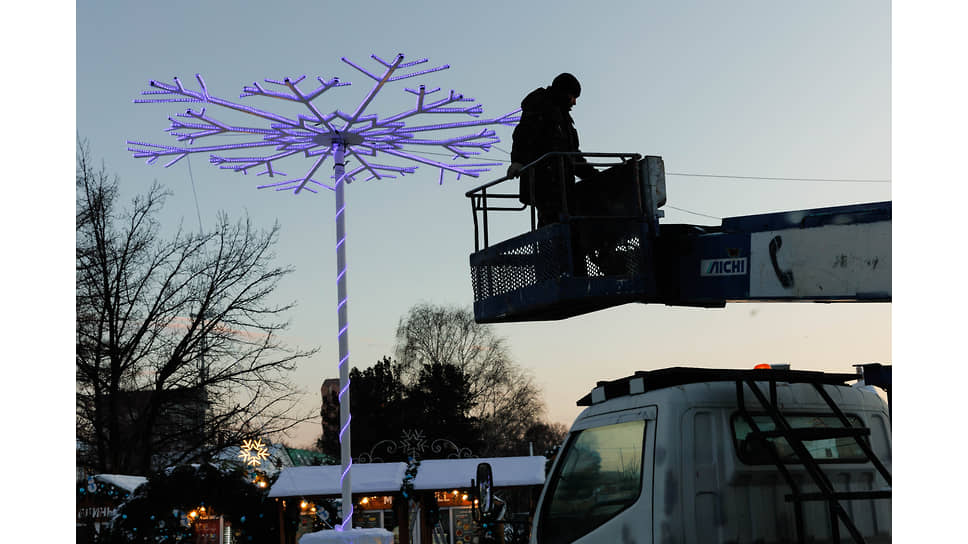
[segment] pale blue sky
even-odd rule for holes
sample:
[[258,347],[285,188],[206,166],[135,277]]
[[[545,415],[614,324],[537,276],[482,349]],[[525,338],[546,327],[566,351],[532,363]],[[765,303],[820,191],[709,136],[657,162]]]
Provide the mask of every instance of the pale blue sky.
[[[126,154],[124,140],[135,137],[164,142],[166,108],[130,104],[149,80],[203,73],[216,91],[230,96],[260,78],[299,74],[351,77],[339,58],[402,53],[454,66],[434,81],[475,96],[496,115],[564,69],[581,77],[585,89],[576,113],[585,151],[629,151],[663,155],[670,172],[807,177],[891,177],[893,184],[819,184],[707,181],[669,176],[670,205],[718,217],[773,210],[894,198],[894,302],[890,305],[739,305],[720,311],[631,306],[561,323],[501,326],[519,361],[542,381],[553,418],[568,422],[594,381],[679,362],[744,367],[750,362],[785,360],[803,368],[843,369],[854,362],[893,360],[896,373],[894,467],[896,540],[945,541],[955,530],[961,503],[945,496],[964,487],[966,477],[946,460],[926,462],[926,452],[961,451],[962,433],[950,432],[963,408],[964,278],[967,254],[961,250],[968,88],[964,76],[966,4],[947,0],[700,2],[498,2],[451,4],[424,2],[284,2],[262,3],[235,16],[235,2],[112,2],[13,3],[3,16],[5,133],[3,227],[6,246],[4,330],[8,332],[3,408],[6,436],[30,445],[29,466],[11,475],[22,504],[72,500],[69,487],[60,486],[61,497],[39,482],[73,478],[74,418],[73,374],[67,365],[73,354],[72,193],[62,184],[74,170],[75,127],[133,194],[157,179],[176,191],[169,215],[198,224],[186,169],[149,168]],[[469,208],[462,195],[474,182],[435,184],[435,175],[422,173],[396,185],[354,189],[351,199],[353,365],[364,366],[391,349],[395,322],[415,301],[470,304],[467,258],[472,242]],[[313,405],[319,380],[335,375],[332,202],[324,194],[303,199],[257,192],[254,179],[216,171],[195,159],[194,172],[204,219],[211,222],[216,210],[248,210],[265,225],[279,218],[285,231],[279,258],[300,268],[283,295],[301,299],[292,337],[323,347],[319,359],[305,364],[300,375]],[[32,538],[40,525],[49,537],[73,534],[73,523],[65,516],[52,528],[48,516],[34,508],[6,536]],[[406,198],[407,214],[372,210]],[[669,221],[703,223],[704,217],[669,211]],[[23,466],[21,449],[8,447],[5,461]],[[600,350],[590,340],[600,335],[615,344]],[[424,261],[403,254],[405,244],[426,256]],[[76,75],[76,103],[68,87]]]
[[[132,196],[157,180],[173,191],[164,220],[199,227],[187,161],[167,169],[132,158],[125,148],[128,138],[169,145],[167,116],[184,110],[184,105],[132,105],[150,79],[192,81],[201,72],[212,94],[234,100],[243,86],[266,78],[336,76],[355,85],[333,91],[317,102],[324,111],[354,108],[371,85],[339,57],[366,64],[371,53],[388,59],[397,53],[452,67],[427,78],[428,83],[475,97],[492,117],[514,110],[525,94],[566,70],[580,78],[584,89],[574,112],[584,150],[662,155],[669,173],[891,180],[891,5],[884,0],[785,2],[763,1],[731,2],[486,2],[467,9],[439,2],[279,2],[254,4],[224,1],[149,3],[104,0],[77,9],[76,129]],[[675,364],[746,368],[760,362],[790,362],[795,368],[845,371],[858,362],[891,362],[891,305],[755,304],[713,310],[630,305],[560,322],[499,325],[495,331],[508,339],[514,358],[542,384],[550,418],[567,424],[578,412],[574,402],[600,380]],[[408,308],[419,302],[471,305],[468,255],[474,247],[471,214],[464,191],[501,174],[437,184],[437,172],[428,166],[400,180],[350,184],[347,194],[351,365],[363,368],[393,350],[395,325]],[[320,345],[319,355],[301,363],[296,379],[307,390],[307,403],[317,404],[320,381],[337,375],[333,195],[276,193],[255,189],[265,179],[220,171],[196,155],[190,163],[202,221],[207,228],[221,209],[236,217],[246,210],[258,225],[282,224],[278,261],[297,268],[278,292],[281,300],[298,300],[287,340],[301,346]],[[666,221],[711,224],[716,217],[891,199],[892,183],[829,183],[709,179],[669,175],[669,205],[703,215],[668,209]],[[369,111],[383,115],[398,113],[404,84],[385,88]],[[304,446],[319,434],[315,424],[291,438]],[[499,148],[510,150],[510,128],[498,128]],[[487,157],[507,163],[507,154],[497,149]]]

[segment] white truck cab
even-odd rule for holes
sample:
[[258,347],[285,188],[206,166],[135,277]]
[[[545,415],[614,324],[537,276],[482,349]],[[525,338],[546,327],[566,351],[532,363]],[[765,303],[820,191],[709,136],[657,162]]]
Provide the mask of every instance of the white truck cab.
[[677,367],[645,372],[610,382],[602,382],[577,404],[587,406],[574,423],[552,467],[538,502],[531,530],[531,544],[602,543],[768,543],[891,542],[890,492],[891,430],[889,405],[869,386],[856,383],[858,375],[777,369],[727,370]]

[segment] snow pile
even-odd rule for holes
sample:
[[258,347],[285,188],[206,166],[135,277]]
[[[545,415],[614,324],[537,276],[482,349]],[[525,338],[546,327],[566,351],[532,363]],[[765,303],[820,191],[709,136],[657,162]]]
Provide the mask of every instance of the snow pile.
[[393,534],[385,529],[375,528],[369,528],[365,529],[357,528],[343,531],[330,530],[326,530],[313,533],[307,533],[300,538],[299,544],[393,544]]
[[132,493],[141,485],[147,482],[147,478],[139,476],[112,474],[99,474],[94,476],[94,479],[102,483],[108,484]]
[[531,486],[543,485],[545,478],[545,468],[546,458],[542,456],[520,456],[512,457],[450,459],[430,459],[421,461],[414,483],[414,488],[420,490],[432,490],[466,488],[471,487],[471,479],[476,479],[477,466],[481,463],[489,463],[492,470],[494,487]]

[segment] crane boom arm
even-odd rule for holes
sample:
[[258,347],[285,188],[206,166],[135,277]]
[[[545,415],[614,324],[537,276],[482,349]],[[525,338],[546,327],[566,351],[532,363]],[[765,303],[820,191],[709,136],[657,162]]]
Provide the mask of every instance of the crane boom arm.
[[636,168],[629,168],[628,154],[613,154],[628,173],[627,179],[610,180],[608,202],[620,203],[608,211],[571,217],[488,246],[488,212],[526,210],[498,204],[518,195],[496,192],[504,177],[468,192],[474,214],[476,240],[480,241],[478,215],[482,211],[484,248],[477,247],[470,257],[475,317],[480,323],[562,319],[630,302],[686,306],[720,307],[733,302],[889,302],[891,298],[891,201],[725,218],[719,226],[659,223],[665,198],[664,166],[660,157],[634,157]]
[[891,301],[891,202],[876,203],[795,211],[724,219],[720,228],[712,232],[689,226],[663,226],[660,234],[654,238],[655,256],[651,266],[658,278],[658,294],[664,303],[677,305],[721,305],[728,302],[771,301],[805,302],[866,301]]

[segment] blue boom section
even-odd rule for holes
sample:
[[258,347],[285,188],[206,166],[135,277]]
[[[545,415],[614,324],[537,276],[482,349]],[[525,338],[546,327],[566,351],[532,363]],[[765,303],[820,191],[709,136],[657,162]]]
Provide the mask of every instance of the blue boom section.
[[891,298],[891,202],[874,203],[726,218],[719,227],[678,224],[657,224],[655,210],[645,210],[641,218],[572,217],[481,249],[470,256],[475,316],[480,323],[562,319],[628,303],[657,303],[675,306],[723,307],[727,302],[889,302]]
[[663,277],[658,286],[659,302],[671,305],[721,306],[727,302],[771,301],[802,302],[870,302],[891,300],[891,201],[728,218],[713,232],[697,232],[697,228],[683,225],[663,226],[661,233],[651,241],[657,249],[657,258],[651,265]]

